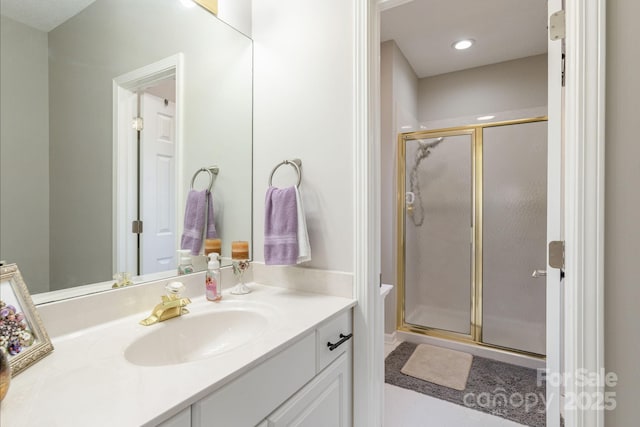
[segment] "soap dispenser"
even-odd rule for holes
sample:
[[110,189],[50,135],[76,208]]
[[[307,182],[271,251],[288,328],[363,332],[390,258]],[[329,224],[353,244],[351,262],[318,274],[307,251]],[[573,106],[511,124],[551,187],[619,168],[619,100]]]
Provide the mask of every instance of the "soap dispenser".
[[221,278],[220,271],[219,254],[214,252],[209,254],[209,260],[206,273],[205,280],[206,294],[206,298],[211,301],[220,301],[222,297],[221,290]]
[[178,275],[190,274],[194,272],[194,268],[192,264],[192,260],[190,254],[190,250],[186,249],[177,251],[179,260],[178,271]]

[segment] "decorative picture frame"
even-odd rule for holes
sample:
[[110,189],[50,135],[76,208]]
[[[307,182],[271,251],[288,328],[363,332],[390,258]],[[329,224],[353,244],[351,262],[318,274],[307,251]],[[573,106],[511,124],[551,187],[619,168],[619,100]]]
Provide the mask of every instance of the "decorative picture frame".
[[22,276],[16,264],[0,266],[0,345],[6,352],[13,377],[44,357],[53,350],[53,346],[37,312]]

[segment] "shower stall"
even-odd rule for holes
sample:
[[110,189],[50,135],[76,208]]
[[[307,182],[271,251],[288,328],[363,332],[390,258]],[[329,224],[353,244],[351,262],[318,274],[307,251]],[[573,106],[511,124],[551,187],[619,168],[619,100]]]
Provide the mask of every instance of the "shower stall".
[[545,355],[545,307],[547,134],[546,117],[400,134],[398,140],[398,257],[398,330],[429,335],[540,357]]

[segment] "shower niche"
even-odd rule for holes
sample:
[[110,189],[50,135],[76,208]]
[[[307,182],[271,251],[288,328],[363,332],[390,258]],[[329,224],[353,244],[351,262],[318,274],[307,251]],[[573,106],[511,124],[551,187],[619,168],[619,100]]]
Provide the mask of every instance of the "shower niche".
[[546,263],[547,122],[545,117],[399,134],[398,142],[397,270],[398,274],[398,330],[436,336],[541,357],[545,355],[545,307],[546,285],[543,274]]

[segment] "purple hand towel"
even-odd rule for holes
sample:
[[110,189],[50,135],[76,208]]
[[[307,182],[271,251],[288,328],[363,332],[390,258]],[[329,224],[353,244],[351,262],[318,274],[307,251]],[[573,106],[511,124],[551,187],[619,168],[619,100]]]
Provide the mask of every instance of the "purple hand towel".
[[213,203],[211,193],[207,190],[197,191],[192,189],[188,194],[187,198],[184,222],[184,227],[181,242],[181,248],[191,250],[191,255],[198,255],[202,247],[203,235],[205,228],[205,216],[208,211],[208,217],[207,238],[217,238],[214,222],[213,209]]
[[298,228],[297,207],[295,187],[280,189],[273,187],[269,187],[266,194],[265,201],[265,226],[264,249],[265,264],[270,265],[296,265],[299,251],[297,232]]

